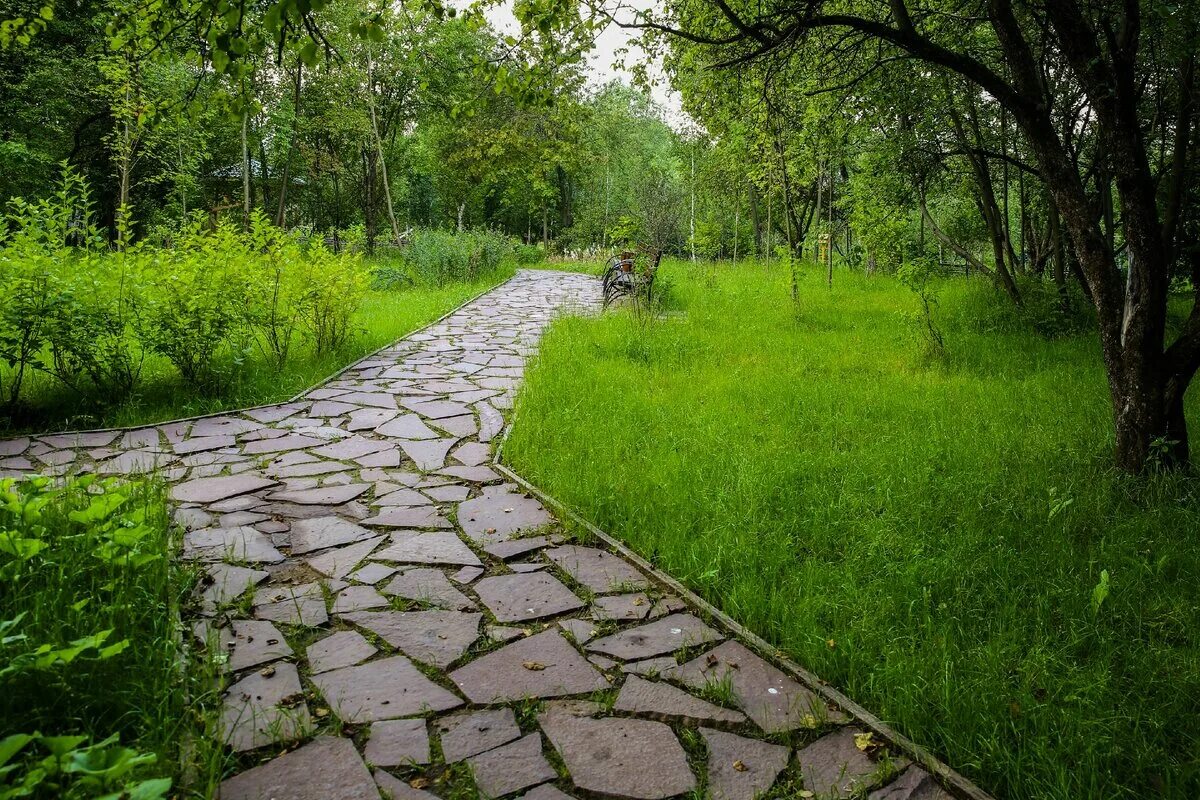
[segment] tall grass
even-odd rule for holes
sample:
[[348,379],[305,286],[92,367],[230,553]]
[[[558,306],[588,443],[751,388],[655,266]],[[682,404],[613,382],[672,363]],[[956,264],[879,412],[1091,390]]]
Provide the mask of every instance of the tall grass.
[[[801,273],[799,303],[791,304],[787,275],[752,265],[716,268],[672,262],[663,266],[678,312],[652,323],[623,313],[556,322],[529,374],[505,455],[521,471],[989,789],[1010,799],[1200,797],[1200,496],[1190,475],[1131,480],[1110,470],[1111,414],[1095,340],[1084,333],[1048,340],[1002,314],[979,318],[999,300],[985,284],[960,280],[943,284],[933,316],[946,341],[944,357],[929,359],[915,295],[891,278],[838,274],[830,291],[813,270]],[[1200,426],[1200,405],[1194,391],[1187,406],[1191,423]]]
[[161,488],[147,483],[124,484],[85,477],[60,487],[38,478],[24,483],[0,480],[0,797],[93,798],[109,792],[150,800],[177,789],[198,698],[195,672],[184,658],[178,622],[181,603],[195,580],[190,572],[169,560],[173,545]]

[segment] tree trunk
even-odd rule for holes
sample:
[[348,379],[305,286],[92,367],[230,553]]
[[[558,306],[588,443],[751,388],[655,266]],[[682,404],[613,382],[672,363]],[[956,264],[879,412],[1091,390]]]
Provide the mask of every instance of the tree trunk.
[[249,113],[243,112],[241,132],[243,200],[243,229],[248,231],[250,224],[250,217],[252,204],[251,176],[248,137]]
[[390,190],[390,184],[387,171],[386,159],[384,153],[377,118],[374,98],[373,73],[373,64],[370,52],[368,52],[368,78],[367,93],[371,123],[377,152],[386,208],[396,246],[402,245],[402,237],[393,205]]
[[298,136],[298,126],[300,115],[300,106],[302,82],[302,72],[303,60],[297,57],[296,70],[293,91],[293,117],[288,152],[280,178],[279,199],[275,221],[277,227],[284,228],[286,219],[286,206],[287,196],[290,180],[290,169],[296,146],[296,140]]

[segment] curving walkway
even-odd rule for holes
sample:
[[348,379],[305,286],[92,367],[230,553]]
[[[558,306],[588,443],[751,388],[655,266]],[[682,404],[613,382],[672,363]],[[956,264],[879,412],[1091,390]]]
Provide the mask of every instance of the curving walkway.
[[427,800],[474,796],[554,800],[566,797],[665,798],[688,794],[726,800],[748,800],[769,790],[777,798],[870,796],[871,800],[927,800],[954,796],[846,708],[831,704],[638,566],[593,540],[576,540],[540,502],[490,466],[525,361],[553,316],[564,307],[595,308],[600,293],[596,279],[571,273],[522,271],[512,280],[290,403],[134,430],[51,435],[0,441],[0,476],[90,470],[113,475],[158,469],[171,481],[176,520],[186,529],[182,557],[202,562],[208,576],[194,604],[193,628],[200,641],[222,653],[229,683],[223,698],[223,735],[244,768],[221,785],[222,800]]

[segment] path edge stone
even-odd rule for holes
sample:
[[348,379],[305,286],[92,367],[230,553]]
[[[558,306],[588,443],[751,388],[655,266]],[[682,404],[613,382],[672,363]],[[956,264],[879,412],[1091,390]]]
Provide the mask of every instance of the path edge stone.
[[822,699],[843,709],[861,726],[874,733],[933,774],[946,789],[963,800],[997,800],[995,798],[920,745],[891,728],[888,724],[838,690],[826,684],[815,674],[792,661],[775,647],[693,592],[674,578],[658,569],[618,540],[583,517],[569,506],[522,477],[503,463],[504,447],[517,416],[514,412],[506,425],[492,461],[492,466],[560,515],[582,526],[614,552],[626,559],[661,585],[670,589],[722,627],[734,638],[739,638],[760,655],[770,660]]

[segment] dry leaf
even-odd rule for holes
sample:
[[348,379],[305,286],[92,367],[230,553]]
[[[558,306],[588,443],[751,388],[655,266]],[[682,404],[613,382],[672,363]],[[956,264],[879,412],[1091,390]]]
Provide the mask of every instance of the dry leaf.
[[315,713],[318,718],[323,718],[328,716],[330,712],[328,708],[318,708]]
[[533,661],[524,661],[522,665],[525,669],[533,671],[541,671],[546,669],[545,665],[539,662]]
[[826,643],[829,648],[832,649],[836,647],[836,643],[834,639],[828,639]]
[[273,676],[276,672],[275,666],[268,666],[261,670],[259,674],[265,678],[269,678]]
[[732,765],[735,770],[739,772],[744,772],[748,769],[742,760],[735,760]]
[[803,798],[807,800],[815,797],[815,793],[810,790],[800,790],[797,795],[799,798]]
[[419,790],[427,788],[430,784],[429,779],[422,777],[418,777],[409,781],[409,786],[414,789]]
[[874,745],[873,738],[873,734],[870,732],[853,735],[856,747],[861,751],[866,752],[870,750]]

